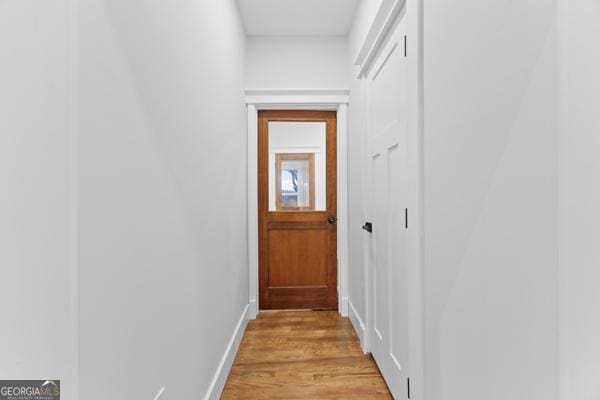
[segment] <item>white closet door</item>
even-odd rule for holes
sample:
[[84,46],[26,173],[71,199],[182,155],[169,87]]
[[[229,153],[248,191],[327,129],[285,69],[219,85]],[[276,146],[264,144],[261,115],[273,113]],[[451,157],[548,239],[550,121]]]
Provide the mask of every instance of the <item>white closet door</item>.
[[370,287],[369,340],[372,353],[395,399],[406,399],[408,395],[407,381],[409,365],[409,303],[407,249],[408,234],[405,225],[405,210],[408,206],[407,89],[407,64],[405,56],[405,23],[401,20],[389,37],[370,69],[366,80],[368,116],[367,137],[367,168],[370,186],[369,197],[369,217],[374,229],[370,235]]

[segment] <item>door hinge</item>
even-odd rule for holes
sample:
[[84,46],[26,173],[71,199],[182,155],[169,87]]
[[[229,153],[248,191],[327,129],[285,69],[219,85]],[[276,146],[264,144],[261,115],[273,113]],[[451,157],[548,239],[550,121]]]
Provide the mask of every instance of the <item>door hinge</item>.
[[409,400],[411,396],[410,385],[410,378],[407,378],[407,396]]
[[404,35],[404,57],[407,57],[407,37],[408,36]]
[[409,209],[405,208],[405,229],[408,229],[408,210]]

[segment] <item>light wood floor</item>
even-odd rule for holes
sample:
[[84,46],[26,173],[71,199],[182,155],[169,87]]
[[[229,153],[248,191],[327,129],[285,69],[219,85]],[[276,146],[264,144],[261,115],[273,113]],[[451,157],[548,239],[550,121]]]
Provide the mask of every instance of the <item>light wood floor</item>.
[[337,311],[276,311],[274,312],[262,312],[257,319],[249,322],[221,399],[359,399],[392,398],[382,377],[372,357],[363,354],[357,336],[352,327],[349,319],[340,317]]

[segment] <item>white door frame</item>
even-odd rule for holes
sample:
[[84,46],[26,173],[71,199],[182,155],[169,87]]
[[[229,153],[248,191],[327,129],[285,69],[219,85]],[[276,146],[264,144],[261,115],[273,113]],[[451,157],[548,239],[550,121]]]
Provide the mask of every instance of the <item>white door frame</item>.
[[347,111],[349,100],[349,89],[250,89],[245,91],[248,117],[248,139],[247,143],[248,153],[248,188],[248,281],[249,319],[255,319],[259,309],[259,288],[258,271],[259,267],[258,246],[258,150],[257,146],[258,134],[258,111],[268,109],[309,110],[332,110],[337,111],[337,213],[338,221],[337,225],[338,261],[338,310],[342,316],[348,316],[348,200],[347,177]]

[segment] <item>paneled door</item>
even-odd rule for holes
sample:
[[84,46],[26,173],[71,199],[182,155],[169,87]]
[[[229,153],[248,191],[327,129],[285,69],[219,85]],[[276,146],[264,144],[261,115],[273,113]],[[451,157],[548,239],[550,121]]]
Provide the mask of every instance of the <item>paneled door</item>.
[[366,77],[367,105],[367,158],[366,162],[368,192],[368,217],[373,229],[369,235],[369,301],[368,332],[370,349],[395,399],[404,399],[408,398],[409,338],[409,297],[407,251],[408,158],[407,125],[407,67],[404,42],[404,25],[401,21],[391,34],[373,63]]
[[337,228],[336,113],[332,111],[306,111],[271,110],[258,112],[258,190],[259,226],[259,309],[337,309]]

